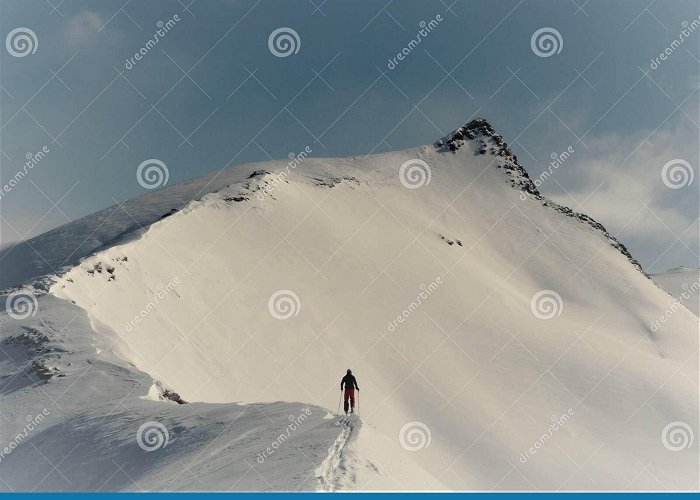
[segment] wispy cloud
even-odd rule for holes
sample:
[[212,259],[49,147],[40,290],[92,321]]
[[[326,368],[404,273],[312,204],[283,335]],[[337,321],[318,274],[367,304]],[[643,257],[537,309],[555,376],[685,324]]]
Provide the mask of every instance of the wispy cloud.
[[103,15],[94,11],[84,10],[68,18],[64,31],[66,43],[73,47],[85,47],[93,44],[101,32],[99,30],[105,25],[106,21]]
[[[547,183],[543,191],[560,203],[574,207],[581,203],[578,210],[589,214],[605,225],[610,232],[621,237],[623,241],[632,238],[646,248],[659,248],[659,253],[668,247],[668,242],[680,237],[680,246],[687,258],[692,259],[698,252],[696,233],[692,228],[693,223],[697,223],[698,207],[697,184],[700,180],[698,170],[697,131],[692,123],[677,126],[672,129],[658,132],[649,137],[649,132],[639,132],[626,137],[615,135],[587,140],[588,149],[580,155],[575,154]],[[694,178],[692,184],[676,189],[669,188],[662,179],[662,170],[665,164],[674,159],[682,159],[691,164]]]

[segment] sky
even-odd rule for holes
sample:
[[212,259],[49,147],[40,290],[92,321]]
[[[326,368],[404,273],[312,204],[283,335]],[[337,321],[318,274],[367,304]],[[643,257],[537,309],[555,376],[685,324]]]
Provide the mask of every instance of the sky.
[[[432,143],[477,115],[489,120],[506,141],[546,196],[595,218],[624,243],[649,273],[680,266],[698,266],[699,152],[700,8],[695,0],[669,2],[584,0],[415,1],[259,0],[1,0],[0,27],[5,44],[0,51],[0,235],[2,245],[26,239],[106,207],[149,192],[137,179],[138,166],[154,158],[166,165],[169,185],[230,165],[283,158],[310,148],[314,157],[360,156]],[[568,158],[555,168],[549,163],[567,150]]]

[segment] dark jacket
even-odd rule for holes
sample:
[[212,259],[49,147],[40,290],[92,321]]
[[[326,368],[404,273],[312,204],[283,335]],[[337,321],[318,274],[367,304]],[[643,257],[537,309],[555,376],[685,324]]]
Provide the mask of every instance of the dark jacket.
[[350,389],[354,387],[356,389],[359,391],[359,388],[357,384],[356,378],[351,374],[346,374],[341,381],[340,387],[342,391],[345,385],[345,389]]

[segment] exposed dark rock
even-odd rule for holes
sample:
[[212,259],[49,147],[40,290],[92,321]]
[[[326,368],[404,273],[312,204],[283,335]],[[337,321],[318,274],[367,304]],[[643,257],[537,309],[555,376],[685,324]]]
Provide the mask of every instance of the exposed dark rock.
[[328,179],[312,178],[315,185],[319,186],[332,188],[344,181],[353,184],[359,184],[359,180],[353,176],[333,177],[326,178]]
[[4,339],[1,344],[5,346],[18,345],[30,347],[32,348],[34,352],[49,352],[50,350],[47,346],[49,340],[46,335],[34,329],[26,327],[23,327],[26,331],[19,334],[13,335]]
[[263,170],[257,170],[253,172],[246,178],[250,179],[258,176],[262,176],[270,173],[269,171]]
[[436,143],[434,147],[443,152],[455,152],[461,148],[469,141],[476,141],[474,148],[474,154],[480,155],[489,154],[502,158],[502,162],[497,163],[497,167],[504,169],[509,176],[509,181],[513,187],[537,197],[542,197],[524,168],[518,161],[517,156],[513,154],[504,140],[484,118],[477,118],[464,125]]
[[179,210],[174,208],[167,212],[167,213],[162,215],[161,218],[162,219],[163,219],[172,215],[178,212]]
[[585,214],[576,212],[542,196],[522,165],[520,165],[516,156],[511,151],[501,136],[497,134],[491,124],[482,118],[476,118],[434,144],[437,150],[443,152],[455,152],[471,141],[475,143],[472,147],[475,155],[491,154],[503,160],[495,165],[504,170],[508,177],[508,181],[514,187],[541,201],[544,206],[550,207],[565,215],[576,219],[604,235],[612,246],[622,253],[641,273],[648,277],[637,260],[633,258],[625,246],[606,230],[604,226]]
[[317,186],[333,188],[343,180],[341,178],[333,177],[332,177],[328,179],[312,178],[315,182],[314,184]]
[[35,375],[39,380],[45,382],[43,383],[48,383],[49,380],[58,375],[57,370],[52,369],[45,365],[43,361],[39,360],[37,361],[33,361],[26,373]]
[[173,401],[179,404],[187,404],[187,401],[185,401],[181,398],[179,394],[173,391],[167,389],[162,393],[162,397],[169,400]]
[[607,238],[612,246],[618,250],[643,274],[649,278],[648,274],[644,272],[641,265],[630,253],[626,247],[613,236],[609,234],[604,226],[589,216],[585,214],[574,211],[568,207],[560,205],[551,200],[543,199],[543,205],[548,206],[570,217],[576,218],[578,220],[589,225],[594,229],[604,234]]
[[463,246],[462,241],[458,239],[452,239],[447,237],[443,235],[439,235],[441,240],[445,241],[448,245],[452,246],[453,245]]

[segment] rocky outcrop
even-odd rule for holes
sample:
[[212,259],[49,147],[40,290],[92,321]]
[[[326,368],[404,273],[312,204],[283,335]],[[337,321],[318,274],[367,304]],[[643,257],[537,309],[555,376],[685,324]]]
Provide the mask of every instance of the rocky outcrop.
[[509,149],[507,144],[488,121],[482,118],[476,118],[451,133],[434,144],[437,150],[444,153],[455,152],[466,147],[473,147],[473,155],[494,155],[497,168],[503,169],[513,187],[540,201],[546,206],[586,224],[596,231],[602,233],[612,246],[622,253],[641,273],[648,277],[637,260],[633,258],[625,246],[606,230],[604,226],[586,214],[576,212],[569,208],[559,204],[542,196],[524,168],[518,161],[517,156]]

